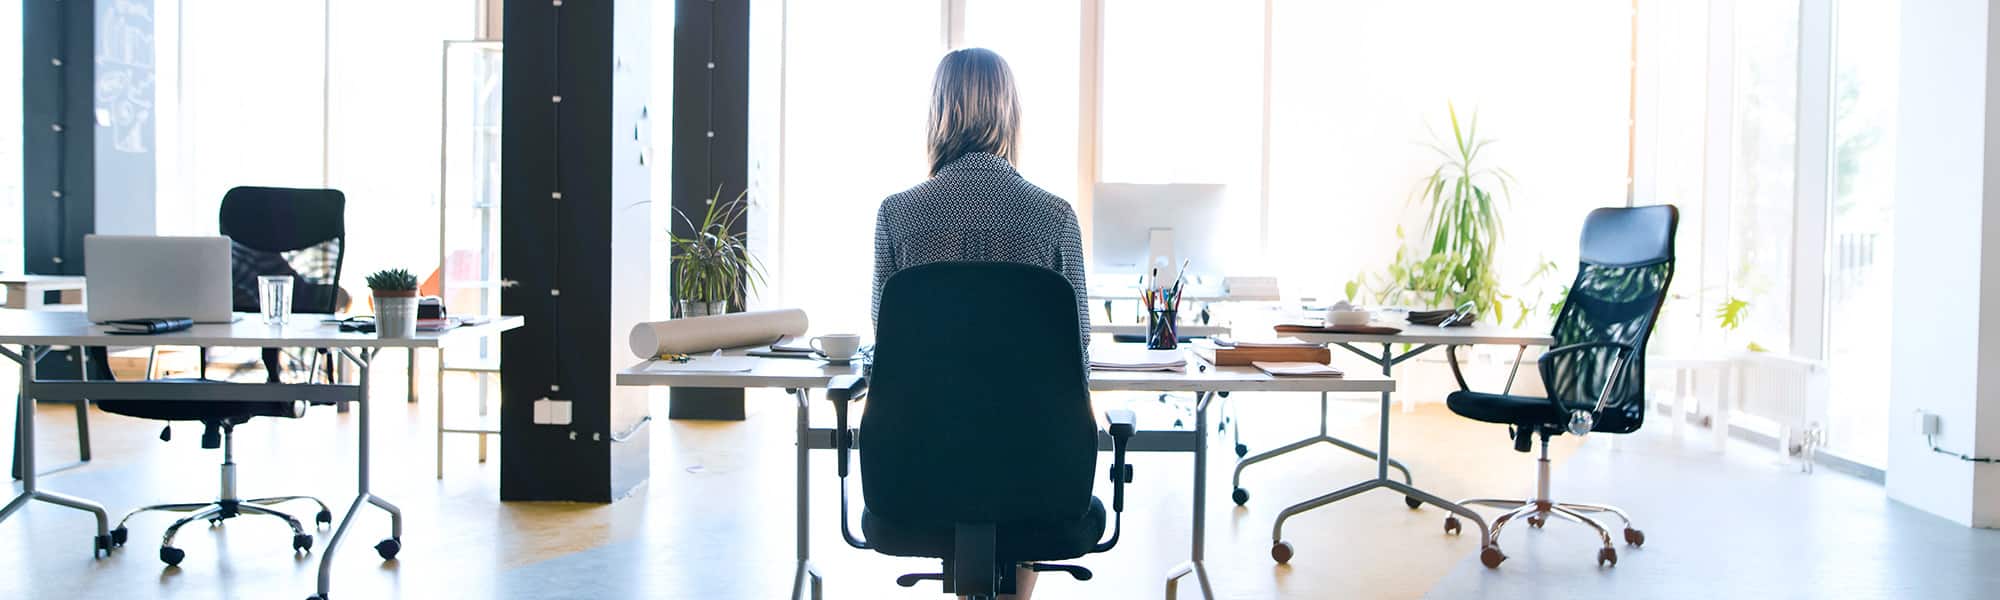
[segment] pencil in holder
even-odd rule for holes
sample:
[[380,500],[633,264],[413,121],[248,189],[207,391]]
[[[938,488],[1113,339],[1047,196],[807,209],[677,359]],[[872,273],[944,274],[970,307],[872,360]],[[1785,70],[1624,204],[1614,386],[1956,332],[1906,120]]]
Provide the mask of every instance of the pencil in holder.
[[1159,350],[1177,349],[1178,345],[1178,329],[1177,310],[1169,309],[1153,309],[1148,311],[1149,319],[1146,340],[1148,349]]

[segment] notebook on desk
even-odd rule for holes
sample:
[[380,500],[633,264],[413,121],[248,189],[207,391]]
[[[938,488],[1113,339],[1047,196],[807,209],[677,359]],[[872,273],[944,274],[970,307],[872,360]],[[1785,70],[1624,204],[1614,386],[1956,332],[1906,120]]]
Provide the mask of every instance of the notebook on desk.
[[1185,353],[1180,350],[1151,350],[1140,344],[1114,344],[1091,349],[1091,369],[1099,371],[1164,372],[1185,372],[1187,359]]

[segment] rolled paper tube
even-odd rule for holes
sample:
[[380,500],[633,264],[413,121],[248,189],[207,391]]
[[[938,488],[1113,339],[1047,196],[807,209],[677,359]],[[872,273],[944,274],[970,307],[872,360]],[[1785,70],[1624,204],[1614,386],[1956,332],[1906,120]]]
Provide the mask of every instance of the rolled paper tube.
[[806,312],[798,309],[781,309],[638,323],[629,336],[630,348],[638,358],[649,359],[665,354],[693,354],[709,352],[720,349],[769,344],[782,337],[803,335],[809,328]]

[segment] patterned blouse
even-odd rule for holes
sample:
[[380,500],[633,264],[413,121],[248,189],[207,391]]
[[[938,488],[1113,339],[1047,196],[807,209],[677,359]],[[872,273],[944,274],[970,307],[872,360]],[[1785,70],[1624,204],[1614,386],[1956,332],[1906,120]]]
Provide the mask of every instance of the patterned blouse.
[[1077,293],[1077,311],[1082,343],[1087,350],[1090,330],[1080,229],[1074,210],[1066,201],[1029,183],[1017,173],[1009,162],[992,153],[968,153],[943,167],[931,179],[908,190],[887,197],[880,206],[875,236],[875,264],[872,314],[879,318],[882,286],[897,270],[929,263],[953,261],[997,261],[1042,266],[1065,276]]

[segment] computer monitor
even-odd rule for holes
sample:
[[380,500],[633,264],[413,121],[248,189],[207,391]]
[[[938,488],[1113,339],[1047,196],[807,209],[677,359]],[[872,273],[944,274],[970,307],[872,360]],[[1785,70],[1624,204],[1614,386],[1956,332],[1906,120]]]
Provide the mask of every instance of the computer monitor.
[[1156,184],[1100,183],[1094,189],[1092,215],[1093,256],[1092,264],[1095,274],[1110,276],[1145,275],[1158,265],[1161,279],[1174,279],[1183,260],[1188,262],[1191,279],[1219,281],[1226,269],[1220,262],[1221,251],[1219,238],[1225,218],[1226,186],[1219,184]]

